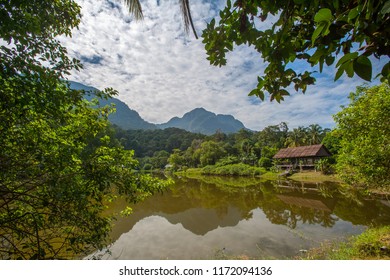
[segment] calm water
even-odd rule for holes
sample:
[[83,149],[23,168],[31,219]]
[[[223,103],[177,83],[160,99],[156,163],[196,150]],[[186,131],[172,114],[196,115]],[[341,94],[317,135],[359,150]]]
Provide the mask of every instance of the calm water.
[[[221,255],[228,255],[282,259],[292,257],[309,248],[315,246],[326,240],[339,240],[351,235],[360,233],[369,225],[390,224],[390,202],[386,200],[369,200],[360,198],[357,194],[348,193],[338,190],[337,185],[329,183],[315,184],[294,183],[290,181],[271,181],[263,182],[250,178],[205,177],[200,180],[181,178],[175,179],[175,185],[169,190],[151,197],[145,201],[133,206],[134,213],[126,218],[120,218],[116,221],[112,235],[114,242],[110,247],[111,254],[95,253],[104,259],[214,259]],[[120,210],[125,205],[120,203],[112,207]]]

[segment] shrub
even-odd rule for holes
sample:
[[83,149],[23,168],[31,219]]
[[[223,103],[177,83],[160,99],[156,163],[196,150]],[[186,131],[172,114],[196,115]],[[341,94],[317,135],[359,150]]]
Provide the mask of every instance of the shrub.
[[149,171],[153,169],[153,168],[152,164],[148,163],[146,163],[143,167],[144,170]]
[[261,157],[258,162],[258,165],[261,167],[263,167],[267,169],[267,170],[272,167],[272,160],[266,157]]

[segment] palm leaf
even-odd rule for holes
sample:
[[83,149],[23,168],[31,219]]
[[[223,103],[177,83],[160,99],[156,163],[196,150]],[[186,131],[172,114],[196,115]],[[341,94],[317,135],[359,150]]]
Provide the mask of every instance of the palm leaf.
[[128,6],[129,10],[130,13],[133,14],[136,20],[142,20],[143,18],[143,13],[141,4],[139,0],[124,0],[125,4]]
[[[198,38],[193,22],[190,10],[189,1],[190,0],[179,0],[182,14],[185,28],[185,30],[188,34],[190,25],[191,27],[193,32],[197,40]],[[130,13],[133,14],[136,20],[142,20],[143,18],[142,6],[139,0],[124,0],[125,4],[128,6],[129,10]]]
[[197,40],[198,38],[198,37],[193,23],[191,13],[190,11],[189,0],[180,0],[180,5],[184,22],[185,29],[188,34],[189,30],[190,25],[191,27],[193,32]]

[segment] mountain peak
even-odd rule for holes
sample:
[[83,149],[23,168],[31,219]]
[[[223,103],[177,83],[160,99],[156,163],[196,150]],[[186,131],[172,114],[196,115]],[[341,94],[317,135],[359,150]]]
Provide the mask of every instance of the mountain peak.
[[[201,107],[196,108],[184,114],[182,118],[175,117],[166,123],[156,125],[143,120],[137,112],[131,109],[123,102],[115,98],[111,98],[108,100],[99,100],[101,106],[114,103],[117,111],[109,116],[110,122],[117,125],[123,129],[129,130],[140,129],[144,130],[151,129],[164,129],[170,127],[178,128],[186,130],[190,132],[199,133],[209,135],[213,134],[217,131],[221,131],[224,133],[233,133],[245,128],[245,126],[231,115],[216,114]],[[98,89],[91,87],[75,82],[70,82],[70,87],[74,89],[89,91],[90,93]],[[93,97],[86,95],[85,98],[90,99]]]
[[164,129],[164,128],[173,127],[184,129],[191,132],[200,133],[208,135],[214,134],[217,130],[227,133],[233,133],[246,128],[243,124],[232,116],[228,115],[216,114],[205,109],[201,107],[200,108],[196,108],[184,114],[182,118],[175,117],[166,123],[158,125],[158,127]]
[[208,111],[202,107],[197,107],[199,108],[196,108],[190,111],[189,113],[193,112],[197,112],[201,113],[205,112],[210,113],[212,113]]
[[[138,113],[134,110],[130,109],[127,104],[116,98],[110,98],[106,100],[104,99],[99,99],[100,106],[115,104],[116,112],[109,115],[108,119],[112,123],[117,125],[123,129],[127,130],[128,129],[137,129],[150,130],[157,129],[157,126],[146,121],[142,119]],[[91,92],[98,91],[97,89],[92,87],[81,84],[76,82],[70,81],[70,88],[78,90],[83,90],[86,92]],[[86,99],[90,100],[95,96],[86,94],[85,97]]]
[[196,108],[184,114],[183,117],[185,119],[190,118],[194,118],[202,116],[215,116],[215,114],[209,111],[208,111],[202,107],[198,108]]

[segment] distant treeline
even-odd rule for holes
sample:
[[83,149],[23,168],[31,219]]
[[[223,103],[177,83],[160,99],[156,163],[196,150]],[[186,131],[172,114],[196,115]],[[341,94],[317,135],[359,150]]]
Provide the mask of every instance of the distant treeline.
[[136,156],[140,162],[141,168],[148,169],[159,169],[164,168],[168,163],[172,169],[179,169],[185,167],[203,167],[209,165],[213,165],[217,163],[221,165],[241,163],[268,168],[272,165],[271,160],[274,154],[280,149],[286,147],[297,147],[297,146],[318,144],[323,142],[327,142],[326,146],[330,149],[332,153],[337,153],[337,140],[330,136],[326,137],[330,129],[324,128],[317,124],[313,124],[306,127],[301,126],[290,130],[285,122],[279,123],[281,124],[269,126],[260,131],[255,132],[243,129],[236,133],[226,134],[219,131],[212,135],[208,136],[197,133],[193,133],[177,128],[169,128],[162,130],[123,130],[118,127],[114,127],[114,134],[116,139],[120,141],[124,148],[134,150]]

